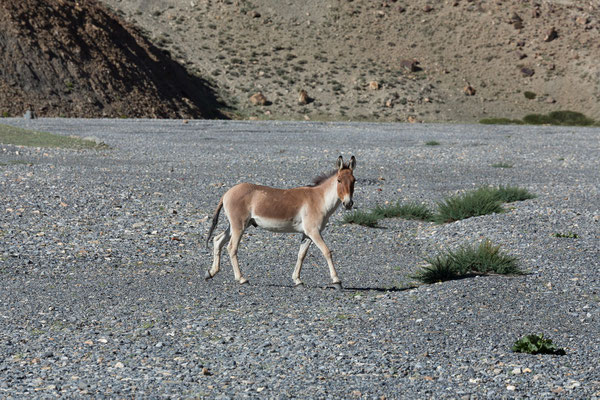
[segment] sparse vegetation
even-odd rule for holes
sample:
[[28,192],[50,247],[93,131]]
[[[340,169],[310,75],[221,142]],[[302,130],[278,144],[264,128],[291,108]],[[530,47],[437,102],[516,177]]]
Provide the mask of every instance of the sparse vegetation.
[[429,141],[428,140],[425,144],[425,145],[430,146],[437,146],[441,144],[440,142],[433,140]]
[[39,147],[61,148],[78,149],[107,149],[108,145],[90,140],[53,134],[45,132],[38,132],[0,124],[0,143],[24,146]]
[[448,197],[442,201],[438,203],[438,211],[433,218],[436,223],[445,223],[452,222],[472,217],[490,214],[503,212],[500,202],[488,188],[479,188],[481,189],[455,196]]
[[543,334],[535,335],[537,334],[530,334],[516,341],[512,347],[513,352],[525,353],[534,355],[539,354],[566,355],[565,349],[559,348],[553,344],[552,340],[544,338]]
[[499,162],[501,163],[495,163],[491,165],[492,167],[497,168],[513,168],[513,165],[509,163],[503,162]]
[[530,100],[532,100],[536,98],[537,97],[536,93],[529,91],[525,91],[524,93],[524,97]]
[[557,238],[568,238],[575,239],[579,238],[579,235],[577,233],[571,232],[565,233],[560,233],[558,232],[553,234],[553,236]]
[[486,118],[479,121],[482,124],[503,124],[508,125],[512,124],[545,125],[570,126],[587,126],[598,125],[598,122],[588,117],[581,113],[567,110],[568,111],[554,111],[546,115],[542,114],[528,114],[521,120],[514,120],[506,118]]
[[394,203],[396,204],[385,206],[376,206],[372,213],[382,217],[380,218],[399,218],[410,219],[427,221],[431,221],[433,214],[425,205],[414,203],[406,204]]
[[454,251],[449,251],[445,253],[425,260],[429,265],[424,267],[418,272],[413,277],[424,283],[434,283],[466,277],[470,275],[483,275],[492,273],[499,274],[510,274],[514,275],[523,273],[518,266],[518,258],[505,254],[500,251],[500,246],[495,246],[488,240],[484,240],[477,246],[464,246]]
[[376,227],[379,219],[381,219],[381,217],[371,212],[366,212],[358,210],[344,215],[343,222],[348,223],[361,225],[369,227]]

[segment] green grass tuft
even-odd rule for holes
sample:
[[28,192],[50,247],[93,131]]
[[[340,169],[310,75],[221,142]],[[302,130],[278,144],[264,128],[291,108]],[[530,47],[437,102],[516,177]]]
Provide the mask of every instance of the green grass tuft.
[[492,167],[497,168],[513,168],[513,164],[508,163],[504,162],[499,162],[501,163],[495,163],[491,165]]
[[489,189],[493,196],[499,201],[503,203],[510,203],[518,201],[522,201],[532,199],[536,197],[535,195],[531,193],[526,189],[517,187],[505,186],[500,186],[497,188],[491,188]]
[[81,149],[107,149],[108,145],[101,143],[97,143],[91,140],[85,140],[80,138],[58,135],[45,132],[34,131],[0,124],[0,143],[22,146],[56,148]]
[[399,218],[419,220],[428,221],[432,221],[433,213],[424,205],[415,203],[405,204],[396,203],[396,204],[385,206],[377,206],[371,212],[382,217],[380,218]]
[[518,268],[518,258],[505,254],[500,251],[500,246],[495,246],[488,240],[484,240],[477,246],[465,246],[461,247],[455,251],[450,251],[432,258],[426,258],[425,260],[429,265],[423,268],[412,277],[424,283],[433,283],[456,279],[471,275],[481,275],[493,273],[500,274],[511,274],[515,275],[524,273]]
[[433,140],[429,141],[428,140],[425,144],[425,145],[430,146],[437,146],[441,144],[440,142]]
[[524,94],[525,98],[532,100],[536,98],[536,93],[529,91],[525,91]]
[[579,238],[579,235],[576,233],[572,232],[564,233],[560,233],[558,232],[551,235],[557,238],[568,238],[575,239]]
[[343,220],[344,223],[348,223],[361,225],[369,227],[376,227],[378,220],[382,218],[382,217],[371,212],[366,212],[357,210],[353,212],[345,214]]
[[445,223],[452,222],[472,217],[496,213],[500,213],[504,211],[500,203],[501,203],[488,188],[479,188],[481,189],[455,196],[449,197],[438,203],[438,212],[433,217],[434,222],[441,223]]

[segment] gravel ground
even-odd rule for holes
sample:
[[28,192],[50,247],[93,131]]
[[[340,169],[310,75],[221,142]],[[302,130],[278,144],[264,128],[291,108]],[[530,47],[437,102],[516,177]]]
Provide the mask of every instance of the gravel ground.
[[[2,119],[5,124],[99,139],[113,148],[102,152],[0,146],[0,398],[162,398],[506,398],[600,398],[600,218],[599,129],[433,125],[125,120]],[[251,284],[236,285],[228,259],[223,257],[223,270],[209,283],[202,279],[212,257],[203,244],[212,213],[223,191],[237,182],[248,181],[281,187],[299,186],[333,167],[339,154],[357,156],[355,206],[363,210],[388,201],[418,201],[433,205],[443,197],[486,184],[516,185],[531,190],[538,198],[506,205],[507,212],[444,225],[395,219],[383,220],[380,229],[341,224],[342,210],[335,214],[323,238],[331,246],[344,291],[327,290],[328,271],[322,256],[313,245],[303,268],[304,289],[293,289],[291,277],[301,235],[276,234],[250,228],[241,242],[240,265]],[[518,258],[528,275],[476,277],[432,285],[418,285],[410,278],[421,266],[423,257],[487,238]],[[514,341],[529,333],[543,333],[566,351],[566,356],[516,354],[510,350]],[[578,238],[556,238],[552,234],[576,232]],[[500,162],[513,164],[512,168],[491,167]],[[429,139],[441,142],[437,147],[424,145]]]

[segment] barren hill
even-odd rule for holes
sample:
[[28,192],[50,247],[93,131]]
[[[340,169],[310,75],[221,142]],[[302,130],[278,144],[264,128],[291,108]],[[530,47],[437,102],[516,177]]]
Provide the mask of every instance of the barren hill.
[[107,117],[192,117],[201,118],[220,117],[219,107],[211,88],[201,79],[192,75],[132,28],[95,1],[87,0],[32,0],[16,1],[0,0],[0,114],[8,116],[22,115],[25,110],[30,109],[42,116]]
[[[138,25],[155,44],[171,51],[179,61],[202,76],[210,77],[243,117],[421,121],[475,121],[484,117],[522,118],[526,113],[569,109],[600,118],[599,58],[600,5],[596,1],[500,0],[397,1],[393,0],[315,0],[293,1],[267,0],[105,0],[112,8],[119,11],[129,23]],[[251,105],[249,97],[260,90],[266,97],[268,105]],[[298,92],[304,89],[313,102],[298,104]]]

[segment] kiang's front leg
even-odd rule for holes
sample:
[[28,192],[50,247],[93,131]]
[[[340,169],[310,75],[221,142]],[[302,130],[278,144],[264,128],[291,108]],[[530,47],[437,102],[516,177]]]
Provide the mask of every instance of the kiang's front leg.
[[341,282],[338,276],[334,266],[330,250],[324,242],[320,233],[317,229],[307,233],[309,237],[321,251],[327,262],[329,269],[333,287],[338,290],[342,288]]
[[309,248],[312,241],[309,237],[303,234],[302,239],[301,245],[299,250],[297,262],[293,273],[292,278],[296,287],[304,285],[300,278],[300,275],[303,262],[307,254]]

